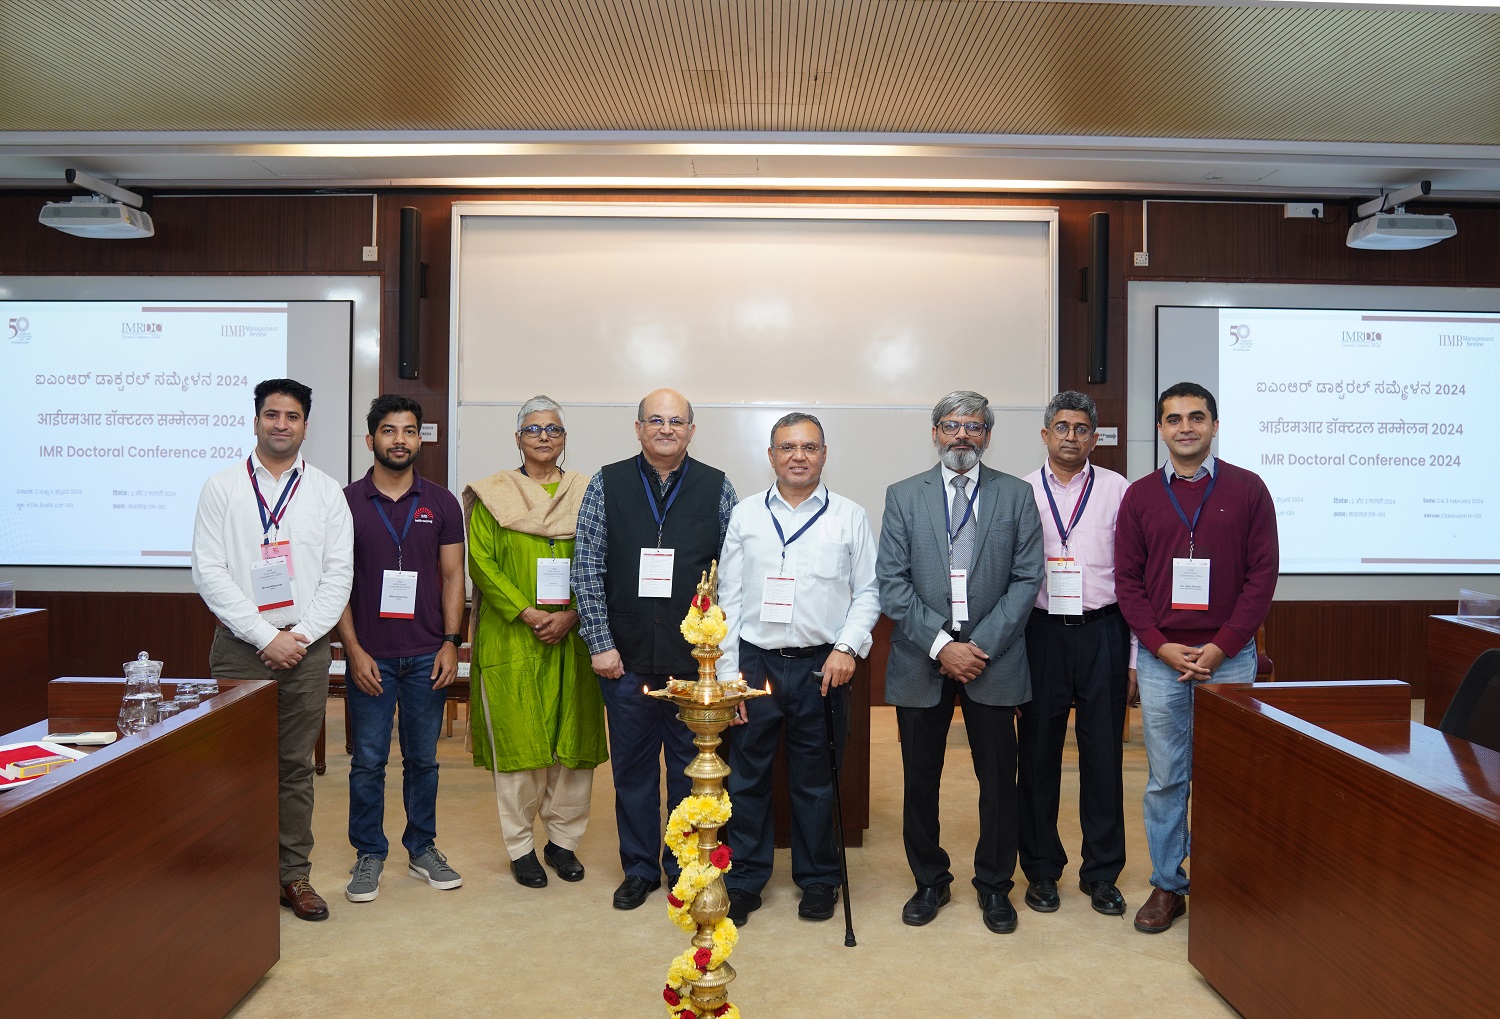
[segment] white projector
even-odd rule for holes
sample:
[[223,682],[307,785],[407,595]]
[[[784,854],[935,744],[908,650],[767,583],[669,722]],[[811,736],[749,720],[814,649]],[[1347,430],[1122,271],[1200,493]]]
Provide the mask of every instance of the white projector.
[[154,225],[149,215],[143,211],[123,204],[92,196],[74,198],[68,202],[47,202],[39,215],[40,224],[81,237],[125,239],[150,237],[154,235]]
[[1456,235],[1458,228],[1450,215],[1427,215],[1403,213],[1380,213],[1355,222],[1349,228],[1346,244],[1352,248],[1383,250],[1407,250],[1427,247]]

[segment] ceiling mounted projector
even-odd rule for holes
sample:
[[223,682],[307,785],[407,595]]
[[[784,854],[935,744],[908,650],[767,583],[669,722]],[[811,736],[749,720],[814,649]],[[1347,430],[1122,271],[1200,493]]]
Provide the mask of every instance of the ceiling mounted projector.
[[1446,214],[1429,215],[1405,213],[1405,202],[1428,196],[1431,192],[1431,181],[1424,180],[1401,190],[1358,204],[1351,199],[1349,209],[1350,225],[1346,240],[1347,247],[1380,250],[1409,250],[1427,247],[1456,235],[1457,227],[1451,216]]
[[154,235],[154,223],[145,209],[146,197],[73,169],[66,169],[65,176],[66,182],[92,192],[89,196],[73,198],[70,202],[47,202],[38,217],[42,225],[82,237],[119,239],[146,238]]
[[149,215],[135,208],[97,196],[76,197],[68,202],[47,202],[39,215],[39,223],[78,236],[93,238],[143,238],[154,236],[154,225]]
[[1402,213],[1383,213],[1355,222],[1349,227],[1346,245],[1353,248],[1384,250],[1406,250],[1424,248],[1456,235],[1457,225],[1449,214],[1433,215]]

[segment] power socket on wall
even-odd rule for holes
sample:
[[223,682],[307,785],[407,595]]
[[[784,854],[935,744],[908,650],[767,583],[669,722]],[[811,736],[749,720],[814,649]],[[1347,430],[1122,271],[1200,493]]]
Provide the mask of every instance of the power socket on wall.
[[1323,214],[1323,203],[1286,203],[1284,207],[1284,218],[1306,218],[1321,219]]

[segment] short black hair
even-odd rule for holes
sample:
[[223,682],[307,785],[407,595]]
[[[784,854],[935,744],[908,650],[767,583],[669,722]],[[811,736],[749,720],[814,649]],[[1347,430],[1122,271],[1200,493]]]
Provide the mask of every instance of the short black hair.
[[374,436],[382,420],[391,414],[410,413],[414,415],[419,426],[423,423],[423,413],[421,405],[409,397],[392,394],[383,394],[372,400],[367,416],[367,429],[369,435]]
[[263,380],[255,387],[254,394],[256,416],[260,413],[267,397],[274,394],[290,396],[300,403],[304,418],[310,417],[312,398],[312,389],[296,380],[285,378]]
[[1217,404],[1214,396],[1209,390],[1200,385],[1190,382],[1179,382],[1161,393],[1156,404],[1156,420],[1159,425],[1162,420],[1165,402],[1169,399],[1185,397],[1204,399],[1212,421],[1218,422]]

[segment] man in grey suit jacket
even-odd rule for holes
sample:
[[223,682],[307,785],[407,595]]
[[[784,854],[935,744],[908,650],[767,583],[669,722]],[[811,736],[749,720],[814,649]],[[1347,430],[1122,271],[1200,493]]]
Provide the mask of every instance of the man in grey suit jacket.
[[888,487],[876,570],[882,611],[896,623],[886,674],[886,700],[896,706],[904,773],[903,836],[918,891],[903,907],[902,922],[916,927],[930,922],[950,897],[950,859],[939,843],[939,788],[955,698],[960,702],[979,786],[979,840],[974,854],[974,879],[986,927],[999,934],[1015,930],[1016,914],[1008,899],[1017,858],[1015,707],[1031,699],[1024,631],[1043,576],[1043,545],[1040,519],[1029,484],[978,463],[990,441],[994,416],[985,396],[958,390],[941,399],[932,412],[932,437],[941,462],[936,467]]

